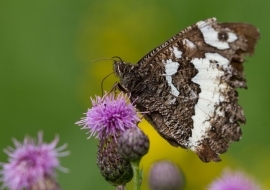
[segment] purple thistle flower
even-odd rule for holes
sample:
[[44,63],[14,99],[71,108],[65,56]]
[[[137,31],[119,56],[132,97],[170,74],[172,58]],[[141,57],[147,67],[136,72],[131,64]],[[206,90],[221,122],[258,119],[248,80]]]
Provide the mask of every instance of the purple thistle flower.
[[121,134],[125,131],[130,128],[137,127],[137,123],[141,120],[138,116],[135,108],[131,102],[130,104],[127,100],[128,97],[122,93],[116,95],[112,94],[106,94],[102,98],[96,95],[96,100],[91,99],[93,107],[87,111],[86,116],[76,123],[80,126],[83,126],[82,129],[89,129],[90,137],[95,136],[100,139],[105,138],[112,136],[116,137]]
[[38,141],[36,144],[35,140],[27,136],[24,139],[23,143],[18,142],[16,139],[12,139],[16,148],[9,147],[3,151],[9,156],[8,163],[0,163],[2,170],[0,170],[1,177],[0,182],[3,182],[2,188],[6,187],[12,190],[20,190],[24,188],[29,189],[34,186],[41,181],[46,181],[50,177],[55,176],[55,167],[65,172],[68,169],[60,167],[58,157],[61,157],[69,155],[69,151],[63,152],[59,152],[63,150],[68,146],[66,144],[58,148],[55,148],[60,138],[57,135],[51,143],[47,144],[42,142],[43,138],[43,133],[39,131],[38,136]]
[[260,190],[260,187],[255,183],[253,179],[250,178],[243,173],[238,171],[234,172],[227,170],[225,170],[220,178],[213,181],[208,188],[208,190]]

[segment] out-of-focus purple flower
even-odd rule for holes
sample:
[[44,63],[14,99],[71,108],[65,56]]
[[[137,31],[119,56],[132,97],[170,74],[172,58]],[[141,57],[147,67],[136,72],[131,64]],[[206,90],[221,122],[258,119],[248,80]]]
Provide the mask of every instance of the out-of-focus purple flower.
[[259,184],[258,186],[253,179],[247,176],[243,173],[238,171],[233,172],[229,170],[225,170],[222,175],[221,178],[215,180],[209,185],[208,190],[260,190]]
[[152,166],[150,170],[149,179],[149,186],[151,190],[179,190],[183,189],[185,182],[184,176],[180,168],[170,161],[164,160],[156,162],[152,165]]
[[82,129],[89,129],[90,136],[89,138],[96,135],[99,139],[106,138],[110,136],[117,137],[125,131],[130,128],[137,127],[137,123],[141,120],[138,116],[135,108],[132,104],[127,101],[127,96],[122,93],[115,95],[113,93],[109,94],[106,93],[102,98],[97,95],[96,100],[91,99],[93,107],[87,111],[86,116],[76,123],[80,126],[83,126]]
[[47,181],[51,177],[55,177],[55,167],[65,172],[68,170],[60,166],[58,158],[69,155],[68,151],[64,152],[60,152],[68,146],[66,144],[58,148],[56,146],[59,140],[58,136],[49,144],[43,142],[43,133],[39,131],[38,136],[38,143],[33,138],[26,136],[24,139],[23,143],[21,143],[15,139],[13,139],[14,144],[16,148],[9,147],[3,151],[9,156],[8,163],[1,163],[2,169],[0,172],[2,176],[0,180],[3,182],[3,187],[6,187],[12,190],[20,190],[24,188],[29,189],[36,185],[42,181]]

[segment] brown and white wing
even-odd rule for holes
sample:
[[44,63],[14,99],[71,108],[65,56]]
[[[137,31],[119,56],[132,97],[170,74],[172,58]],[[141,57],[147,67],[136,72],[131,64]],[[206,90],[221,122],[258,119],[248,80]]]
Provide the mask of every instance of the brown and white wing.
[[255,45],[259,37],[259,32],[254,26],[244,23],[217,23],[215,18],[211,18],[197,23],[187,28],[153,50],[139,61],[132,71],[141,79],[130,90],[133,97],[138,97],[136,102],[139,109],[148,112],[146,119],[153,125],[160,135],[173,145],[191,149],[205,162],[214,161],[220,161],[219,154],[224,153],[228,148],[231,142],[240,140],[242,134],[240,124],[244,124],[246,120],[242,109],[238,103],[238,95],[235,88],[246,88],[246,83],[243,72],[244,55],[253,55]]

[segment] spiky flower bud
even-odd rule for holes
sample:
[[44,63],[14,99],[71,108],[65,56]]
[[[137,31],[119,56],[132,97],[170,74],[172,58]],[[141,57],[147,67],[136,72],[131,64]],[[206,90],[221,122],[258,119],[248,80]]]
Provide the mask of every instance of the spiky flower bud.
[[183,188],[184,184],[184,178],[182,173],[178,167],[176,165],[169,161],[161,161],[154,163],[150,170],[149,181],[149,185],[151,190],[179,190]]
[[130,164],[128,160],[124,159],[121,155],[120,156],[117,150],[117,146],[116,142],[112,136],[111,138],[105,139],[101,139],[98,148],[98,153],[97,164],[103,177],[110,183],[115,186],[124,185],[130,181],[132,179],[133,175],[132,169]]
[[137,161],[139,160],[148,152],[149,148],[149,139],[140,128],[137,127],[126,130],[119,138],[118,141],[118,151],[124,158],[129,160],[132,161]]

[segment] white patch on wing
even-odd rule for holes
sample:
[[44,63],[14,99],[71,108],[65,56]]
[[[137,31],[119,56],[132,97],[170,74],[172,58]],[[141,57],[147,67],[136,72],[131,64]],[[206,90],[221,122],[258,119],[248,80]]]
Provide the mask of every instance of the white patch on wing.
[[182,51],[179,51],[177,47],[173,46],[173,52],[176,58],[181,58],[182,56]]
[[165,72],[166,74],[164,75],[170,76],[175,74],[176,73],[177,73],[179,66],[180,66],[178,62],[174,62],[170,59],[168,59],[164,65],[165,67]]
[[211,26],[212,22],[208,21],[209,22],[204,21],[200,21],[196,24],[202,33],[204,38],[205,42],[206,43],[212,46],[222,50],[230,48],[228,41],[229,43],[233,42],[237,40],[237,35],[232,32],[227,32],[228,36],[228,40],[226,41],[222,41],[218,39],[218,32]]
[[189,40],[185,38],[183,41],[183,44],[187,46],[188,48],[192,49],[196,47],[194,43]]
[[[171,88],[171,92],[174,96],[178,96],[180,93],[174,85],[173,86],[172,79],[172,75],[176,74],[180,65],[179,64],[178,62],[174,62],[170,59],[166,60],[166,63],[164,63],[165,69],[165,74],[164,74],[166,78],[168,84]],[[175,99],[174,99],[170,102],[173,103],[175,102]]]
[[[207,131],[211,129],[211,125],[209,121],[210,118],[217,114],[221,116],[225,115],[224,111],[219,108],[217,110],[216,105],[227,100],[222,93],[224,89],[228,88],[228,83],[221,83],[221,77],[225,74],[223,70],[229,71],[231,66],[230,65],[229,60],[217,53],[205,53],[205,58],[196,58],[191,60],[194,66],[198,71],[197,75],[191,79],[200,86],[201,90],[197,104],[195,106],[195,114],[196,115],[192,116],[193,122],[192,136],[189,139],[189,147],[193,150],[195,150],[197,146],[204,137]],[[222,67],[223,71],[216,66],[219,64],[219,67]],[[216,61],[217,63],[212,62]]]

